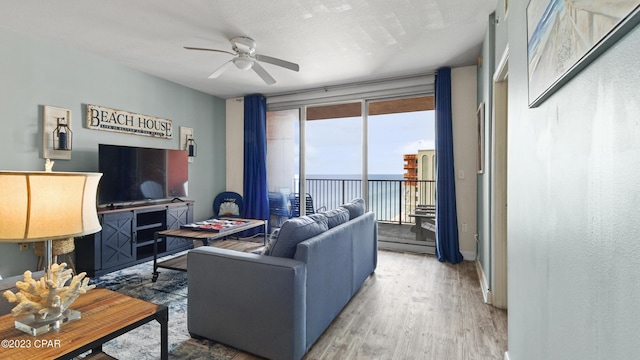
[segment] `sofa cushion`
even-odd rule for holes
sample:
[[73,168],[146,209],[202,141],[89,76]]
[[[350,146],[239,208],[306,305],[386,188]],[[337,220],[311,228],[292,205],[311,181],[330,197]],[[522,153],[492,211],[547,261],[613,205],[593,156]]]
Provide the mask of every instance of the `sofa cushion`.
[[278,257],[293,258],[296,250],[297,244],[328,230],[328,218],[324,215],[319,213],[306,216],[290,219],[284,222],[281,227],[279,233],[275,238],[269,241],[269,246],[268,255]]
[[346,208],[340,207],[327,211],[320,213],[327,217],[328,221],[328,228],[330,229],[336,226],[344,223],[348,221],[350,217],[349,212]]
[[364,214],[365,210],[365,203],[363,199],[359,198],[355,199],[354,199],[350,202],[340,205],[340,207],[347,209],[349,213],[349,219],[351,220],[355,218]]

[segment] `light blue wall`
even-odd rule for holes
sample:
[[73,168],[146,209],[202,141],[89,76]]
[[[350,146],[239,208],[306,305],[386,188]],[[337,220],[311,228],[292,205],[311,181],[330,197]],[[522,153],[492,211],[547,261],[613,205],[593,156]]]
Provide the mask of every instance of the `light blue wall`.
[[[178,149],[179,145],[179,126],[193,127],[198,147],[198,157],[189,166],[189,198],[196,200],[195,219],[211,217],[211,204],[215,195],[225,189],[225,104],[224,100],[124,67],[104,59],[30,37],[0,29],[0,121],[3,137],[0,143],[0,170],[45,170],[42,155],[42,108],[47,105],[70,109],[72,113],[73,151],[71,160],[55,160],[54,171],[98,171],[97,149],[99,143]],[[173,120],[174,139],[161,139],[143,136],[93,130],[84,128],[84,112],[87,103]],[[32,250],[19,252],[17,244],[0,244],[0,275],[5,277],[22,273],[26,268],[35,269],[36,261]]]
[[478,196],[477,203],[477,225],[478,243],[477,256],[482,268],[487,284],[487,290],[492,290],[491,275],[491,200],[490,194],[492,163],[492,130],[491,126],[493,77],[495,62],[494,57],[495,19],[495,15],[491,14],[488,19],[488,25],[483,44],[481,53],[482,63],[478,68],[478,105],[484,101],[485,107],[485,147],[484,152],[485,166],[484,173],[477,175],[477,192]]
[[508,259],[509,279],[508,348],[510,360],[569,359],[636,359],[640,353],[638,334],[640,319],[640,269],[638,257],[640,253],[640,191],[638,185],[640,172],[640,27],[633,30],[537,108],[529,109],[527,103],[527,66],[526,1],[511,1],[508,29],[509,53],[508,206]]

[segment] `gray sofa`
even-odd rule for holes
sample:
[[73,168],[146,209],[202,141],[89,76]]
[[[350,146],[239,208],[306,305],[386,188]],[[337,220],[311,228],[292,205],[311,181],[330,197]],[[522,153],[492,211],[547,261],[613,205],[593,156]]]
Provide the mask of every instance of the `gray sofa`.
[[276,237],[270,240],[267,251],[271,256],[244,253],[211,247],[200,247],[188,253],[188,330],[192,336],[211,339],[269,359],[300,359],[310,348],[373,272],[377,264],[377,224],[373,212],[364,213],[364,203],[360,199],[358,205],[346,204],[341,208],[320,214],[286,220]]

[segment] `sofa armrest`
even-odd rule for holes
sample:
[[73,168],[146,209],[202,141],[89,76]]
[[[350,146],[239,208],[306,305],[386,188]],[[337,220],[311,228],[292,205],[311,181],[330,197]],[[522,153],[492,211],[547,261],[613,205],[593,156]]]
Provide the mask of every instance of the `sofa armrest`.
[[258,255],[211,247],[200,247],[188,252],[188,330],[193,335],[207,338],[271,359],[300,359],[305,353],[306,277],[306,265],[302,262],[291,259]]

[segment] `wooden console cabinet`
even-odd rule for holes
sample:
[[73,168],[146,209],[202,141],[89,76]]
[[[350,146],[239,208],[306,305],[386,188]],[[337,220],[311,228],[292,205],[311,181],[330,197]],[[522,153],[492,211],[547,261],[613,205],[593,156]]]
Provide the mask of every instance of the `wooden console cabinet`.
[[[154,232],[170,229],[178,229],[182,225],[193,222],[193,201],[157,203],[152,204],[111,209],[100,209],[97,213],[102,226],[101,232],[76,239],[76,267],[78,272],[87,272],[88,276],[95,277],[143,262],[152,260],[154,255]],[[192,242],[186,242],[182,239],[169,237],[158,242],[158,255],[162,256],[193,248]]]

